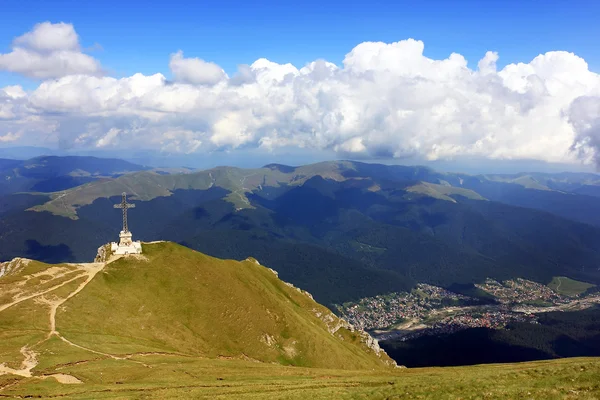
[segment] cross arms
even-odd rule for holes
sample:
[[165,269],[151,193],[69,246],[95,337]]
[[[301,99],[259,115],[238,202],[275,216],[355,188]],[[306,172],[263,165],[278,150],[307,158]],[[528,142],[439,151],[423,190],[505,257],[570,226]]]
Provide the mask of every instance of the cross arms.
[[129,209],[130,208],[135,208],[135,204],[127,203],[123,204],[122,203],[118,204],[116,204],[115,203],[114,208],[124,209],[123,208]]

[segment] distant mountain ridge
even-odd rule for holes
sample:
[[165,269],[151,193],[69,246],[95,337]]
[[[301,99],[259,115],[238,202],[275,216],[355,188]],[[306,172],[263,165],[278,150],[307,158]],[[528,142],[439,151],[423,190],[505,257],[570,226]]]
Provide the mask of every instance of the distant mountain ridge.
[[60,157],[56,156],[41,156],[23,161],[0,159],[0,195],[18,192],[54,192],[71,188],[102,178],[113,178],[129,172],[145,170],[150,168],[117,159],[106,159],[93,157],[73,156]]
[[[539,177],[491,177],[441,173],[425,167],[390,166],[343,161],[336,161],[293,167],[276,164],[254,169],[219,167],[208,170],[165,174],[154,171],[140,171],[95,181],[73,188],[43,195],[23,194],[0,197],[0,260],[23,256],[52,262],[85,260],[91,258],[98,244],[115,239],[120,225],[120,214],[112,207],[126,191],[136,207],[129,216],[134,236],[143,240],[161,237],[221,258],[244,259],[249,256],[257,257],[266,265],[277,269],[283,279],[309,291],[322,303],[331,304],[393,291],[405,291],[420,282],[446,287],[480,282],[489,277],[502,280],[520,277],[547,284],[554,276],[566,276],[579,280],[600,284],[600,229],[594,225],[600,217],[598,198],[551,188]],[[592,187],[593,176],[586,174],[567,174],[555,176],[553,182],[574,186],[577,182]],[[531,189],[533,179],[544,188]]]
[[[255,169],[243,169],[232,167],[221,167],[162,178],[147,174],[128,176],[107,185],[100,192],[92,185],[73,196],[73,202],[63,197],[60,202],[66,203],[70,211],[58,210],[50,204],[42,209],[61,215],[76,217],[76,211],[69,203],[85,204],[81,200],[115,196],[126,186],[131,186],[134,193],[141,200],[147,200],[180,189],[194,189],[203,190],[215,185],[222,187],[235,193],[228,199],[238,208],[244,208],[248,206],[245,194],[260,190],[286,190],[316,176],[337,181],[367,179],[377,183],[389,182],[415,193],[450,200],[445,194],[459,195],[464,197],[497,201],[513,205],[547,211],[563,217],[600,226],[600,203],[589,197],[600,195],[600,175],[586,173],[570,173],[550,174],[538,173],[471,175],[456,173],[439,173],[427,167],[371,164],[346,161],[335,161],[295,167],[278,164],[271,164]],[[153,190],[152,186],[164,188],[162,192]]]

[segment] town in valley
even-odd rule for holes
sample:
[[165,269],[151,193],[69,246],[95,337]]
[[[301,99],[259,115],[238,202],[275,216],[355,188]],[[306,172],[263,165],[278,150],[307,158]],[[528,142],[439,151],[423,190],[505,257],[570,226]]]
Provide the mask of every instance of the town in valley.
[[[394,339],[404,341],[426,335],[440,335],[453,333],[465,329],[482,327],[494,329],[502,329],[512,322],[523,322],[536,323],[538,314],[553,311],[571,311],[584,309],[600,303],[600,294],[596,291],[594,286],[564,277],[556,277],[551,284],[547,285],[520,278],[503,281],[488,278],[482,283],[473,285],[478,296],[469,296],[428,284],[420,283],[410,292],[398,292],[366,298],[336,306],[339,314],[355,326],[368,331],[379,340]],[[562,281],[575,289],[571,291],[561,291]]]

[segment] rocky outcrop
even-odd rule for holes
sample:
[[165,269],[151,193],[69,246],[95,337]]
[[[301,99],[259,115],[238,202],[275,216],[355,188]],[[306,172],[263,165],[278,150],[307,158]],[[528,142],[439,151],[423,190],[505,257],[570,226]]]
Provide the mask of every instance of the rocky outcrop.
[[111,254],[110,248],[110,244],[106,244],[98,248],[97,254],[94,260],[94,262],[107,262]]
[[[256,259],[252,257],[248,257],[245,261],[251,262],[257,264],[257,265],[261,265],[259,261]],[[276,273],[276,272],[272,270],[272,271]]]
[[345,320],[336,316],[330,312],[323,313],[315,309],[312,310],[314,314],[325,323],[330,334],[334,335],[341,329],[345,329],[358,334],[362,343],[374,352],[377,356],[381,358],[385,355],[385,358],[390,358],[386,361],[389,365],[399,367],[391,358],[387,357],[387,353],[379,346],[378,341],[365,331],[361,329],[357,329],[351,324]]
[[317,317],[325,323],[330,334],[335,334],[339,329],[343,328],[347,329],[352,332],[356,329],[349,323],[343,319],[339,318],[332,313],[331,312],[327,313],[318,312],[315,308],[313,311]]
[[31,260],[18,257],[10,261],[5,262],[0,264],[0,278],[4,276],[8,276],[8,275],[16,273],[25,267]]
[[312,300],[314,300],[313,296],[307,291],[301,289],[288,282],[286,282],[284,281],[283,283],[299,292],[308,297]]

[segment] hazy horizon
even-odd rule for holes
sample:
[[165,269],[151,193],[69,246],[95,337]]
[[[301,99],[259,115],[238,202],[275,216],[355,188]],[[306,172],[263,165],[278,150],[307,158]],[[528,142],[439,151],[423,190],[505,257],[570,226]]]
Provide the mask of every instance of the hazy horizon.
[[571,164],[548,163],[536,160],[491,160],[487,159],[437,160],[433,161],[413,158],[399,159],[382,158],[378,159],[370,158],[366,159],[362,158],[337,157],[334,152],[307,155],[292,149],[290,153],[266,154],[247,153],[242,155],[236,154],[218,153],[198,155],[177,155],[148,151],[123,151],[119,152],[97,151],[64,151],[32,146],[26,147],[0,147],[0,158],[20,160],[24,160],[44,156],[89,156],[101,158],[116,158],[155,168],[180,168],[208,169],[220,166],[229,166],[243,168],[258,168],[268,164],[280,164],[290,166],[298,166],[321,162],[346,160],[376,164],[416,166],[426,166],[441,172],[476,174],[512,174],[533,172],[552,173],[569,172],[598,173],[596,169],[590,166]]

